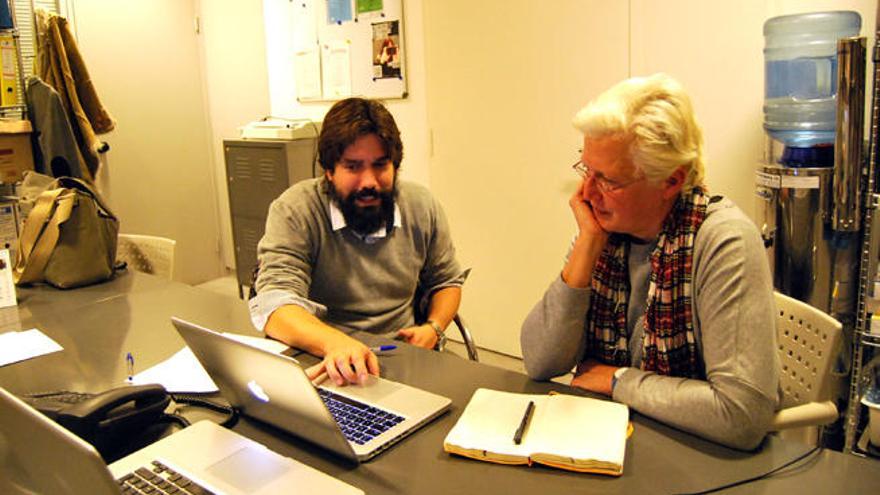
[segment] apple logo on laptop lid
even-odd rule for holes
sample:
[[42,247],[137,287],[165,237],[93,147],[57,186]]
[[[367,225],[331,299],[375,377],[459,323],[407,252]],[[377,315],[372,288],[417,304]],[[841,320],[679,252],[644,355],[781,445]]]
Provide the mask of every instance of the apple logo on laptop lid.
[[270,399],[263,389],[255,380],[250,380],[247,385],[249,391],[254,398],[262,402],[267,403],[271,400]]

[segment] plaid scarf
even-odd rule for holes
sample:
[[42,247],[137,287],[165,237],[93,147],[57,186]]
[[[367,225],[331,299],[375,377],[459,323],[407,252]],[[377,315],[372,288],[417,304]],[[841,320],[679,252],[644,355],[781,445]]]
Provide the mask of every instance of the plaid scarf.
[[[656,246],[651,255],[651,272],[644,326],[642,369],[672,376],[696,377],[702,374],[697,364],[692,309],[693,286],[692,281],[693,251],[696,234],[705,218],[709,197],[699,188],[695,188],[679,197],[665,221]],[[586,320],[587,355],[602,362],[618,366],[630,366],[626,326],[627,304],[630,291],[627,266],[629,243],[625,235],[612,234],[593,271],[591,301]]]

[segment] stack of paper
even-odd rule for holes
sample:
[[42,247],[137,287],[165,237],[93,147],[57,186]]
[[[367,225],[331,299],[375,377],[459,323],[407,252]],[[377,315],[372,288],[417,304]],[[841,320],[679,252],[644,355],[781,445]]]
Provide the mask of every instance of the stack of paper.
[[[217,392],[218,388],[189,348],[185,347],[170,358],[132,377],[131,383],[138,385],[153,383],[162,384],[168,392],[177,393],[208,393]],[[276,353],[280,353],[290,348],[281,342],[265,338],[243,336],[238,334],[224,333],[223,335],[253,346]]]

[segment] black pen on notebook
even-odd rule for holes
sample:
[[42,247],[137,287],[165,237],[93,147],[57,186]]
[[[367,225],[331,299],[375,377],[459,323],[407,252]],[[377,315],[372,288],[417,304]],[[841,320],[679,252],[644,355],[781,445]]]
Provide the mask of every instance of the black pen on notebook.
[[527,429],[534,412],[535,406],[533,401],[529,401],[529,403],[522,418],[521,422],[514,435],[513,440],[516,445],[520,445],[524,436],[526,429]]

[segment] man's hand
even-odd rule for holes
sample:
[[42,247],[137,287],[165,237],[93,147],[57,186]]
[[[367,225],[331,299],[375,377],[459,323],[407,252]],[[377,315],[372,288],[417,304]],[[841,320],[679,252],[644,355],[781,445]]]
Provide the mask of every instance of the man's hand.
[[321,363],[306,370],[308,377],[312,380],[319,376],[321,372],[326,371],[328,378],[338,385],[344,385],[348,383],[363,383],[367,378],[368,374],[379,375],[380,369],[378,359],[372,351],[364,344],[348,336],[341,334],[325,344],[324,349],[324,358]]
[[409,327],[398,331],[397,336],[403,338],[407,343],[428,349],[433,349],[437,342],[438,338],[433,328],[430,324],[424,324],[422,325],[413,327]]
[[614,373],[618,368],[614,366],[603,364],[591,359],[589,359],[579,364],[575,372],[575,376],[572,380],[571,385],[577,387],[593,392],[603,394],[608,396],[612,396],[612,381]]
[[603,229],[596,218],[591,205],[584,198],[585,194],[584,189],[587,183],[583,180],[580,185],[572,195],[569,200],[569,205],[574,215],[580,233],[592,236],[607,237],[608,233]]
[[584,189],[586,182],[582,180],[580,188],[569,198],[569,205],[574,215],[578,225],[578,235],[571,250],[568,261],[562,270],[562,279],[570,288],[588,288],[591,284],[592,272],[599,257],[607,242],[609,235],[600,225],[591,206],[584,198]]

